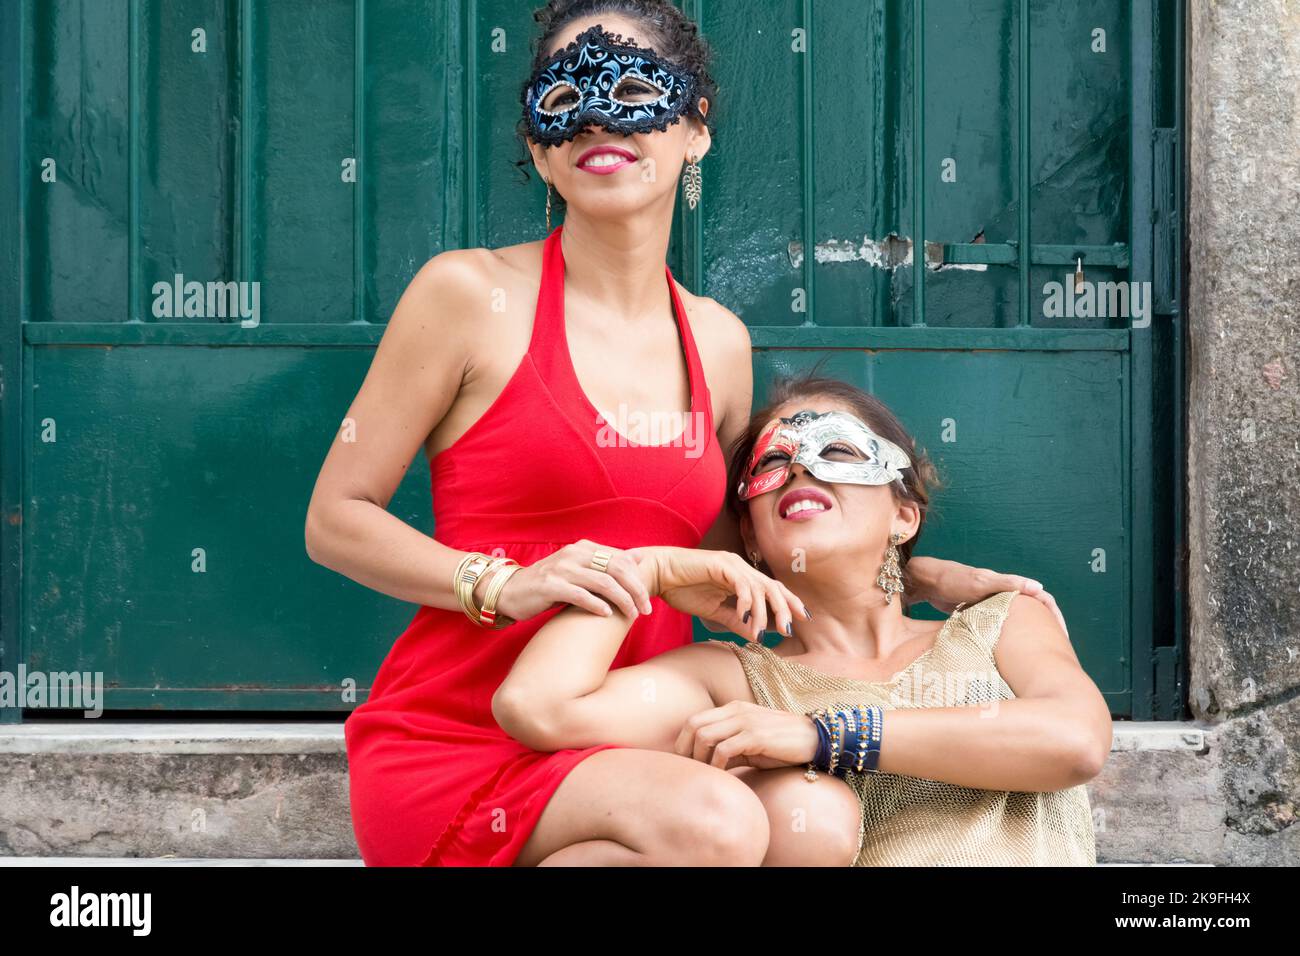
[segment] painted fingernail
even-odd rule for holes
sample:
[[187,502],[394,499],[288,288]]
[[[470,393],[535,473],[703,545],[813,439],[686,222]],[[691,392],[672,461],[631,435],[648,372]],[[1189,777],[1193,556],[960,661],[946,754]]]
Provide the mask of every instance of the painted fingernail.
[[811,611],[805,606],[803,610],[805,615],[807,619],[811,620],[812,616]]
[[751,612],[747,610],[742,618],[742,623],[748,623],[751,616]]
[[784,628],[786,636],[792,636],[792,620],[786,622],[785,629]]

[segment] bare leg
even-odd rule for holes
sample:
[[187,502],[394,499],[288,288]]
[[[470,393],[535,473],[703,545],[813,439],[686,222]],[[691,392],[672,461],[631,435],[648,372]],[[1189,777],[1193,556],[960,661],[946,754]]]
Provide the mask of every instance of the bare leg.
[[759,866],[766,854],[768,839],[767,813],[753,790],[727,772],[676,754],[627,748],[599,751],[574,766],[553,794],[514,865]]
[[761,800],[768,815],[770,835],[764,866],[849,866],[856,859],[861,816],[860,804],[852,789],[843,781],[823,772],[813,783],[805,779],[803,768],[791,767],[768,770],[740,767],[729,772],[750,786]]

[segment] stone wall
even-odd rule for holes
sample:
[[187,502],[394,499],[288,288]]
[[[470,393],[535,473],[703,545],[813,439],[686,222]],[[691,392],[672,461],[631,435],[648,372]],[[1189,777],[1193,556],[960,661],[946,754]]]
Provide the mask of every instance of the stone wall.
[[1213,724],[1223,796],[1225,836],[1221,864],[1300,864],[1300,618],[1300,183],[1300,3],[1295,0],[1188,0],[1187,86],[1189,291],[1187,308],[1188,356],[1190,703],[1195,716]]

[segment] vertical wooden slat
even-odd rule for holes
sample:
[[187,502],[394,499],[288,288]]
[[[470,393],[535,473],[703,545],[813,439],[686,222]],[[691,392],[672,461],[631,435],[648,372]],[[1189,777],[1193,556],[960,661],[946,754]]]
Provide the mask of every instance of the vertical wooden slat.
[[144,321],[142,265],[142,241],[140,207],[141,192],[140,175],[140,118],[143,107],[141,73],[140,7],[143,0],[132,0],[129,9],[128,96],[128,321]]
[[1030,201],[1031,197],[1030,166],[1030,69],[1031,65],[1029,0],[1020,0],[1019,11],[1017,54],[1018,60],[1018,142],[1017,149],[1019,196],[1018,239],[1018,286],[1019,292],[1018,325],[1025,326],[1031,325],[1029,300],[1030,294],[1031,243]]
[[464,0],[463,43],[465,60],[464,91],[463,142],[461,152],[464,165],[462,176],[464,202],[462,240],[467,249],[481,245],[479,221],[481,215],[478,184],[478,111],[478,28],[479,12],[476,0]]
[[[704,213],[708,192],[706,182],[704,193],[696,210],[692,211],[686,207],[679,191],[679,209],[682,215],[683,265],[685,273],[680,280],[696,295],[706,295],[703,251],[704,243]],[[682,7],[683,13],[704,31],[704,0],[683,0]],[[709,103],[711,112],[717,108],[717,103]]]
[[[14,146],[0,154],[0,266],[0,357],[0,669],[14,674],[22,657],[20,620],[23,612],[22,519],[23,510],[22,449],[24,391],[22,325],[27,316],[27,292],[25,247],[28,183],[37,166],[27,157],[26,131],[28,68],[26,21],[27,3],[0,3],[0,136]],[[0,706],[0,724],[20,722],[21,708]]]
[[924,26],[925,22],[925,0],[914,0],[912,17],[913,101],[913,176],[912,205],[913,309],[909,324],[921,326],[925,321],[925,139],[924,76],[925,62]]
[[368,322],[366,296],[366,184],[368,169],[366,153],[366,0],[355,0],[354,67],[354,146],[355,180],[353,184],[353,323]]
[[1186,545],[1185,508],[1184,490],[1187,486],[1183,397],[1185,393],[1183,342],[1186,298],[1183,283],[1183,256],[1185,199],[1182,148],[1186,134],[1184,123],[1185,55],[1186,12],[1184,0],[1175,0],[1174,102],[1176,141],[1176,212],[1174,268],[1175,312],[1173,317],[1172,342],[1174,375],[1173,416],[1174,548],[1168,558],[1174,562],[1174,608],[1175,678],[1179,698],[1172,709],[1154,715],[1158,719],[1178,719],[1182,717],[1181,691],[1186,685],[1186,567],[1183,556]]
[[255,261],[253,245],[254,216],[254,137],[253,132],[254,72],[254,23],[253,0],[241,0],[239,17],[240,99],[239,178],[237,192],[239,198],[238,237],[238,269],[241,282],[255,281]]
[[[1152,696],[1154,676],[1153,628],[1154,546],[1152,498],[1153,475],[1152,446],[1152,363],[1151,328],[1133,330],[1130,319],[1130,445],[1129,449],[1131,546],[1128,558],[1131,607],[1133,720],[1152,720]],[[1153,126],[1153,0],[1136,0],[1131,7],[1130,40],[1131,73],[1130,80],[1131,131],[1130,148],[1131,203],[1130,226],[1130,281],[1152,280],[1153,242],[1152,206]]]
[[802,170],[801,193],[803,245],[803,274],[805,315],[804,326],[815,325],[815,267],[816,239],[815,148],[816,144],[815,113],[813,18],[812,0],[802,0],[802,21],[805,32],[802,77],[801,129]]

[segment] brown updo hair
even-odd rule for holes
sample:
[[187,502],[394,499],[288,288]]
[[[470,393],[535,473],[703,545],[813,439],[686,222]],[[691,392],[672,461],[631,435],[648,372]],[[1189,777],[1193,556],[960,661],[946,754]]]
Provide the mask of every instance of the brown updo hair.
[[823,376],[815,372],[782,376],[773,382],[766,405],[754,412],[744,433],[734,441],[729,451],[727,506],[737,520],[747,512],[747,503],[739,497],[738,486],[743,479],[751,452],[764,426],[774,418],[778,409],[788,404],[818,398],[831,399],[848,408],[877,434],[895,444],[909,456],[911,467],[902,469],[902,476],[889,484],[895,499],[913,502],[919,508],[920,518],[916,534],[898,546],[905,587],[912,586],[907,574],[907,566],[929,513],[931,493],[942,485],[934,464],[893,412],[878,398],[844,381]]
[[[643,47],[651,47],[662,57],[695,74],[697,80],[695,92],[684,116],[698,118],[712,134],[716,133],[717,86],[710,73],[712,51],[696,25],[668,0],[550,0],[532,15],[542,31],[534,43],[534,54],[528,76],[520,89],[520,107],[526,106],[526,95],[536,72],[549,58],[546,54],[554,39],[566,26],[578,19],[605,14],[619,15],[637,22],[641,33],[624,39]],[[522,114],[515,130],[525,156],[516,164],[528,178],[527,121]],[[700,113],[699,105],[701,98],[708,99],[709,109],[707,116]]]

